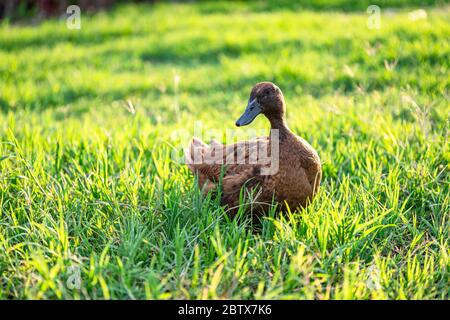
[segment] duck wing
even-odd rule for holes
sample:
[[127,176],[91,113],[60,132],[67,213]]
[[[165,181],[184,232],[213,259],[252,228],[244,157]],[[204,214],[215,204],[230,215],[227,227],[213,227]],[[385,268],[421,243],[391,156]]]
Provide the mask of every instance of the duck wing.
[[229,145],[224,145],[216,141],[207,144],[196,138],[192,140],[185,153],[186,163],[189,169],[198,176],[199,184],[206,192],[216,188],[222,175],[222,186],[224,196],[235,197],[234,193],[239,193],[242,186],[247,183],[254,184],[260,180],[260,171],[262,166],[258,161],[262,155],[259,151],[263,145],[269,143],[269,137],[262,137],[252,140],[239,142]]

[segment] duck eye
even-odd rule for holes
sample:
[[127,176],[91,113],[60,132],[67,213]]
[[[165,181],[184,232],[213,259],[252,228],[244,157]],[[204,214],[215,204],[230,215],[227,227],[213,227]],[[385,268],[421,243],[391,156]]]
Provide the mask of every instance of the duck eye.
[[269,90],[265,90],[264,93],[265,95],[269,95],[270,93],[270,91]]

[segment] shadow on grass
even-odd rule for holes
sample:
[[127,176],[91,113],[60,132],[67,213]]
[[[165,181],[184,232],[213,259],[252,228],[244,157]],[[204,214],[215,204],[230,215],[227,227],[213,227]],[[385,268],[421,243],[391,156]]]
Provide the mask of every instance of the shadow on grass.
[[74,45],[92,45],[108,41],[113,41],[122,37],[137,36],[141,34],[127,30],[111,30],[107,31],[94,33],[77,32],[77,33],[56,32],[49,35],[48,34],[36,35],[29,39],[13,39],[2,40],[1,44],[0,51],[11,52],[19,51],[25,49],[38,49],[43,47],[48,48],[53,48],[53,47],[63,43],[70,43]]
[[[284,0],[268,0],[264,1],[250,1],[246,2],[245,12],[257,12],[292,11],[306,10],[313,11],[329,11],[352,12],[360,11],[364,13],[369,5],[377,5],[381,8],[398,8],[404,9],[428,6],[444,5],[448,2],[444,0],[381,0],[377,1],[367,0],[356,1],[352,0],[304,0],[300,1]],[[205,2],[198,6],[198,10],[202,13],[231,13],[240,8],[225,2],[220,1],[218,2]]]

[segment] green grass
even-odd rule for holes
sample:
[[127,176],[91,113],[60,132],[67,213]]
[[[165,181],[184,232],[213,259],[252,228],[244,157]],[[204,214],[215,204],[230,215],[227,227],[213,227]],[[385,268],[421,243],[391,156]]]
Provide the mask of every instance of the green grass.
[[[63,20],[49,20],[37,26],[1,24],[0,34],[0,298],[151,299],[193,298],[340,299],[449,299],[449,221],[450,203],[449,180],[449,102],[450,10],[448,6],[427,7],[428,19],[411,22],[406,8],[390,13],[382,7],[381,30],[368,30],[366,10],[321,12],[285,7],[268,11],[253,3],[153,5],[126,6],[82,18],[81,31],[67,30]],[[231,127],[244,108],[252,85],[263,80],[274,81],[285,93],[290,127],[315,147],[323,162],[323,180],[320,192],[308,209],[262,220],[261,231],[253,231],[249,217],[230,221],[214,197],[202,198],[188,169],[170,159],[173,147],[185,143],[192,135],[195,120],[220,134]],[[80,269],[81,289],[66,286],[76,267]],[[267,122],[259,117],[251,128],[267,128]],[[126,108],[128,99],[136,111]]]

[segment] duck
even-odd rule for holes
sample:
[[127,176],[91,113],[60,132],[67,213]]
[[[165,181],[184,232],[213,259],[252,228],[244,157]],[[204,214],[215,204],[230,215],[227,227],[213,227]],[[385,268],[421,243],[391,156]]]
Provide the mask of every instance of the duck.
[[317,152],[308,142],[291,131],[287,125],[286,116],[286,103],[281,89],[272,82],[259,82],[251,90],[249,99],[244,112],[234,124],[238,127],[249,125],[259,114],[265,116],[270,124],[270,132],[268,136],[258,137],[254,139],[226,145],[214,140],[207,144],[198,138],[194,137],[186,149],[185,156],[185,161],[189,170],[198,178],[198,185],[205,194],[209,192],[219,190],[221,204],[227,207],[227,212],[230,216],[234,216],[239,212],[239,208],[245,206],[243,199],[248,202],[246,208],[250,207],[251,213],[260,216],[266,214],[274,206],[281,211],[289,210],[294,211],[308,206],[318,192],[322,176],[321,162]]

